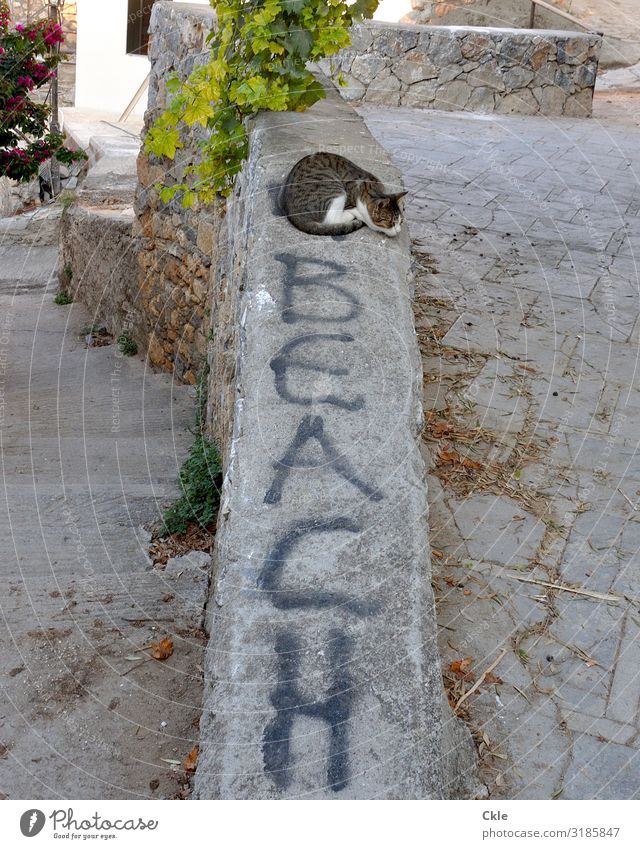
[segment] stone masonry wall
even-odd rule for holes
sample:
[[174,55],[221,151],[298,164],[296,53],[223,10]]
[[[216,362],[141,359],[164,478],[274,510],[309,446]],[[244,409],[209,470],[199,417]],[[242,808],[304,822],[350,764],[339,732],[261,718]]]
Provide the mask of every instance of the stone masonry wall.
[[[141,153],[138,160],[139,184],[135,202],[136,219],[134,229],[140,270],[141,296],[149,315],[150,331],[148,354],[151,363],[162,368],[172,368],[177,377],[191,384],[196,381],[198,371],[205,362],[209,329],[209,286],[214,240],[223,212],[222,206],[183,208],[179,198],[168,204],[163,203],[154,187],[156,183],[180,182],[185,167],[194,161],[197,138],[184,136],[185,148],[178,152],[174,162]],[[174,73],[184,80],[201,59],[209,55],[205,39],[215,22],[215,15],[209,7],[195,4],[160,2],[154,5],[150,27],[152,35],[149,56],[151,67],[148,108],[145,117],[145,132],[169,102],[166,82]]]
[[339,90],[347,100],[389,105],[471,112],[582,116],[590,116],[601,38],[595,34],[465,27],[435,27],[369,22],[354,28],[351,47],[320,64],[327,73],[331,68],[342,73],[347,85]]
[[141,344],[148,334],[147,318],[138,298],[137,265],[131,234],[133,214],[131,208],[113,208],[87,207],[78,202],[67,209],[62,217],[61,232],[62,247],[59,278],[60,288],[70,290],[74,298],[82,302],[88,309],[93,323],[104,326],[115,335],[125,332]]

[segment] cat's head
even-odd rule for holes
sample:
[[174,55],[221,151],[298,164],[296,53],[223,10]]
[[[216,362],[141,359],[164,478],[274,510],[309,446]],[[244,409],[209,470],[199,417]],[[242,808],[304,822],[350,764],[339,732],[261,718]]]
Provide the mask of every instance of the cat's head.
[[371,198],[367,205],[373,228],[391,237],[397,236],[400,232],[404,218],[404,203],[403,198],[408,192],[404,191],[399,193],[383,195]]

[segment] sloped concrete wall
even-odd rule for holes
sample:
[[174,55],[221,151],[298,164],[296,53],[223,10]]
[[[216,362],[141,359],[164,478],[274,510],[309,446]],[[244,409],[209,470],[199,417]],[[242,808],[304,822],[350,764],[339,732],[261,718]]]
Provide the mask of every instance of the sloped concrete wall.
[[591,114],[592,102],[601,38],[595,34],[479,27],[420,26],[367,22],[354,27],[351,47],[320,64],[324,70],[342,73],[346,86],[340,89],[344,99],[393,106],[407,106],[455,111],[577,116],[584,117]]
[[430,574],[426,487],[418,440],[422,419],[422,377],[411,307],[412,286],[407,232],[393,241],[366,228],[343,238],[312,237],[296,230],[279,212],[278,193],[286,173],[299,157],[319,149],[333,149],[376,172],[390,188],[399,188],[399,176],[352,109],[333,94],[304,114],[269,113],[258,116],[251,131],[251,151],[226,218],[226,253],[212,288],[226,305],[213,325],[210,397],[220,399],[233,428],[225,436],[225,479],[216,540],[216,577],[208,609],[210,640],[207,656],[201,747],[196,782],[199,798],[430,798],[463,795],[472,783],[474,762],[470,738],[444,705]]

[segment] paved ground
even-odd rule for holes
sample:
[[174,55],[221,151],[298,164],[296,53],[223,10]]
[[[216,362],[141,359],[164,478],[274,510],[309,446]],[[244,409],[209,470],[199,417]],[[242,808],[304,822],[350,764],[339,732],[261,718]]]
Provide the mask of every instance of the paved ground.
[[[197,741],[201,699],[202,617],[207,575],[202,552],[169,564],[164,572],[152,569],[146,553],[148,535],[141,525],[158,517],[159,508],[175,493],[176,472],[191,438],[186,429],[193,419],[193,398],[167,376],[150,373],[140,358],[123,358],[115,346],[87,348],[84,340],[91,318],[80,305],[54,306],[51,276],[57,259],[57,249],[41,242],[36,219],[25,233],[16,232],[15,219],[0,244],[0,557],[3,574],[0,597],[0,795],[10,798],[87,798],[170,797],[183,791],[184,772],[177,766]],[[150,653],[142,648],[166,635],[174,640],[174,654],[165,661],[145,660]]]
[[395,156],[410,192],[409,214],[418,274],[416,313],[425,366],[426,452],[430,460],[431,524],[442,653],[454,703],[499,659],[479,690],[458,706],[475,730],[491,795],[497,798],[639,798],[640,606],[640,455],[637,450],[640,394],[636,371],[640,330],[637,254],[640,250],[640,129],[619,122],[608,129],[594,120],[488,117],[398,109],[362,110],[373,133]]

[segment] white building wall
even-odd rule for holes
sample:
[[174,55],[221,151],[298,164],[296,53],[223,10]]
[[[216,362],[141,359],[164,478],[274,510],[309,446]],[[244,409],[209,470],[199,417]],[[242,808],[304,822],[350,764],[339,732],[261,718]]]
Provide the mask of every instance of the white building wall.
[[[77,26],[78,30],[76,60],[76,107],[94,109],[119,115],[124,111],[148,73],[150,63],[145,55],[127,55],[126,50],[128,0],[77,0]],[[143,113],[146,107],[146,94],[135,109],[138,114]],[[209,0],[190,0],[197,3],[207,4]]]
[[379,5],[374,16],[374,20],[389,22],[398,22],[400,18],[412,11],[411,0],[380,0]]

